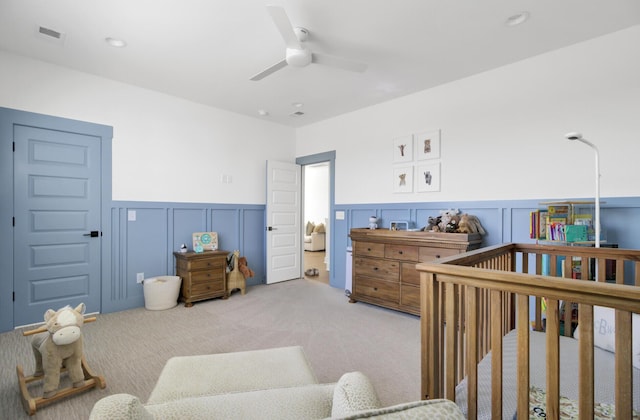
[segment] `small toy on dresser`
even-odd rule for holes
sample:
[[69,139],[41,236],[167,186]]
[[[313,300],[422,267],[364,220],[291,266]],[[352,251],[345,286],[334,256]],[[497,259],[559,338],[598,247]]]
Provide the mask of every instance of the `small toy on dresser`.
[[463,233],[470,234],[478,233],[483,235],[487,233],[482,226],[478,217],[467,213],[461,214],[459,209],[449,209],[445,210],[441,210],[440,215],[435,217],[429,215],[427,223],[423,230],[429,232]]

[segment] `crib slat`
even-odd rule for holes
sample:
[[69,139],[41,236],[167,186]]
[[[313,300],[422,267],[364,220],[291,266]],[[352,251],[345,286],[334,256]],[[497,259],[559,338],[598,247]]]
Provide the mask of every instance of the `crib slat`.
[[547,306],[546,341],[546,363],[547,385],[547,394],[546,398],[547,418],[555,419],[559,418],[559,389],[560,385],[559,370],[559,326],[558,309],[559,303],[557,299],[548,299]]
[[[445,313],[446,333],[446,348],[451,349],[458,349],[457,334],[457,320],[455,319],[457,311],[457,305],[458,301],[456,296],[458,284],[448,283],[445,286],[445,300],[446,308]],[[445,361],[446,367],[445,372],[445,389],[444,398],[455,400],[456,372],[457,355],[455,354],[448,354]]]
[[[517,413],[524,413],[529,413],[529,395],[530,379],[529,360],[530,355],[529,338],[529,296],[519,294],[517,297],[517,341]],[[524,418],[524,414],[519,417]]]
[[631,313],[617,310],[615,312],[615,327],[616,331],[615,336],[615,364],[616,374],[615,378],[616,386],[616,400],[615,404],[616,418],[621,419],[632,418],[632,392],[633,386],[631,360],[632,360],[632,339],[631,335],[632,319]]
[[581,379],[579,382],[579,413],[580,419],[585,420],[592,419],[594,412],[594,339],[593,316],[593,305],[580,304],[578,313],[579,343],[579,376]]
[[492,418],[497,419],[502,418],[502,370],[503,364],[502,353],[502,333],[501,328],[495,328],[493,327],[501,324],[502,314],[502,293],[493,289],[490,293],[491,321],[491,350],[492,354],[491,359],[492,405]]
[[478,300],[479,292],[477,288],[473,287],[469,287],[467,291],[468,303],[467,336],[467,348],[466,346],[467,360],[466,367],[468,378],[468,387],[467,391],[468,397],[468,419],[477,419],[477,413],[478,372],[478,355],[476,350],[478,343]]

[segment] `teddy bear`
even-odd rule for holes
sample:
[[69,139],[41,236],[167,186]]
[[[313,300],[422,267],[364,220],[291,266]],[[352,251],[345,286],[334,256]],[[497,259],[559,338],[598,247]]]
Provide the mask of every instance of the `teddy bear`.
[[486,233],[479,220],[476,216],[465,213],[460,216],[460,220],[458,224],[458,232],[463,233],[479,233],[483,235]]
[[[439,230],[442,232],[451,232],[455,225],[456,230],[460,219],[458,215],[460,211],[457,209],[450,209],[446,210],[440,210],[440,217]],[[449,230],[446,229],[449,224]],[[452,231],[455,232],[455,230]]]
[[238,268],[245,278],[249,278],[254,276],[254,271],[248,267],[247,258],[243,256],[238,258]]
[[55,311],[51,309],[47,310],[44,315],[45,324],[47,331],[35,335],[31,343],[35,359],[36,366],[34,376],[44,376],[43,398],[50,398],[56,395],[59,386],[61,366],[66,366],[74,388],[78,388],[84,385],[85,376],[82,367],[83,343],[81,328],[84,322],[85,304],[81,303],[75,308],[67,306]]
[[441,220],[441,216],[434,217],[430,216],[428,218],[428,222],[427,226],[423,229],[425,231],[432,232],[436,232],[440,231],[439,224]]

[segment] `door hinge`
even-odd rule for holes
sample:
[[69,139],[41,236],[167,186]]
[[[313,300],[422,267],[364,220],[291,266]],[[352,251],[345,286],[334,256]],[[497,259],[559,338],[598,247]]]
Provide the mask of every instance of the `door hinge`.
[[12,142],[12,151],[15,152],[15,142],[16,141]]
[[12,217],[12,226],[15,227],[15,217]]
[[16,302],[15,301],[15,292],[12,292],[12,301]]

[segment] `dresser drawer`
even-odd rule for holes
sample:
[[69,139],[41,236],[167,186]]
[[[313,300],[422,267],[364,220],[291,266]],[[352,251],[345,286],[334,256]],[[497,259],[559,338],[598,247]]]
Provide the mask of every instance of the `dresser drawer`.
[[385,244],[385,258],[392,259],[402,260],[407,261],[418,261],[418,247],[416,246],[389,244]]
[[355,256],[366,256],[380,258],[384,258],[385,249],[385,245],[381,243],[361,242],[355,242],[353,252]]
[[419,310],[420,308],[420,286],[407,285],[403,284],[401,285],[400,304],[401,306],[405,306],[412,307]]
[[354,258],[354,267],[356,276],[362,275],[372,277],[398,282],[399,280],[399,262],[372,258]]
[[401,262],[401,282],[415,285],[420,285],[420,279],[419,272],[415,269],[416,263],[414,262]]
[[391,283],[386,281],[364,277],[357,277],[357,281],[354,283],[355,287],[354,292],[358,295],[364,296],[387,302],[392,302],[397,304],[399,301],[399,283]]
[[432,261],[437,259],[459,254],[461,251],[456,249],[444,248],[420,248],[419,255],[419,262],[427,262]]

